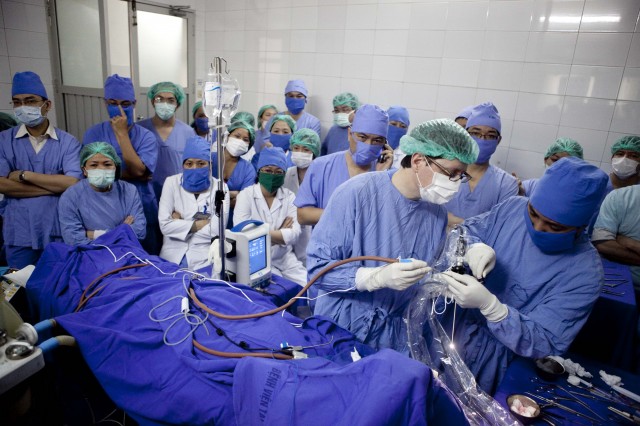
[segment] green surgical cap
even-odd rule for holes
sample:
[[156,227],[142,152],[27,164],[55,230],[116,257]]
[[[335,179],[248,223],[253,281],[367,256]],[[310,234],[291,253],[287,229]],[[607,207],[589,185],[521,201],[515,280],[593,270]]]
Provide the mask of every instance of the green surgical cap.
[[94,142],[84,146],[81,150],[80,155],[80,162],[81,167],[84,167],[87,161],[92,157],[97,154],[101,154],[111,159],[117,166],[121,166],[121,161],[112,145],[108,143],[104,142]]
[[621,150],[628,150],[636,152],[640,154],[640,136],[633,135],[629,135],[621,138],[616,141],[613,145],[611,149],[612,156],[618,151]]
[[246,129],[249,133],[250,142],[249,149],[252,147],[255,141],[255,131],[253,127],[249,124],[241,120],[238,120],[233,122],[228,126],[228,130],[229,134],[233,132],[235,130],[239,128],[241,128]]
[[358,109],[359,103],[357,96],[353,94],[348,92],[344,92],[337,95],[333,98],[333,107],[341,106],[345,105],[350,107],[354,110]]
[[171,82],[161,82],[153,85],[149,90],[147,95],[150,100],[154,99],[158,93],[164,92],[168,92],[172,93],[175,97],[177,101],[178,105],[182,105],[185,98],[185,93],[181,87]]
[[202,108],[202,101],[197,101],[199,102],[196,102],[192,109],[192,118],[195,118],[195,115],[197,111],[201,106]]
[[270,125],[268,123],[269,129],[268,129],[270,132],[274,125],[277,121],[283,121],[288,125],[291,130],[292,134],[296,129],[296,124],[294,120],[289,116],[284,114],[279,114],[273,116],[270,121]]
[[317,133],[310,129],[306,128],[302,128],[294,132],[290,140],[290,146],[293,147],[293,145],[299,145],[310,149],[313,153],[316,158],[320,155],[320,150],[321,144],[320,139]]
[[472,164],[476,162],[479,152],[478,144],[469,136],[468,132],[454,121],[449,119],[437,119],[420,124],[413,129],[409,135],[402,136],[400,140],[400,148],[407,155],[411,155],[417,153],[436,158],[441,157],[450,160],[458,160],[465,164]]
[[277,113],[278,111],[275,105],[270,104],[262,106],[259,110],[257,115],[258,121],[258,129],[262,129],[262,116],[264,112],[268,109],[274,109]]
[[583,149],[580,144],[576,141],[570,138],[558,138],[554,143],[549,146],[544,156],[545,160],[546,159],[553,155],[561,152],[565,152],[571,156],[576,157],[583,159]]
[[249,124],[253,127],[255,127],[255,120],[254,116],[250,113],[245,111],[239,111],[231,118],[231,122],[233,122],[239,120],[243,121]]

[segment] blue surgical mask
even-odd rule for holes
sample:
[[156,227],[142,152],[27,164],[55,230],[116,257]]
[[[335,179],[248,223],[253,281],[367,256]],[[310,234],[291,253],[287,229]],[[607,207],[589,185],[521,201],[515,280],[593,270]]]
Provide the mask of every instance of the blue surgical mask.
[[297,98],[285,97],[285,103],[287,107],[288,111],[289,111],[293,114],[296,115],[303,111],[305,107],[306,102],[306,98]]
[[46,117],[42,115],[41,111],[41,107],[31,106],[21,106],[14,109],[14,114],[19,122],[23,124],[27,127],[36,127],[44,121]]
[[390,146],[395,150],[399,146],[400,138],[406,134],[408,130],[407,128],[403,128],[392,125],[389,125],[387,135],[387,141]]
[[198,132],[203,133],[208,133],[209,131],[208,121],[208,117],[199,117],[195,119],[195,125]]
[[281,148],[285,152],[289,150],[290,148],[290,140],[292,136],[292,134],[272,134],[271,133],[269,141],[274,145],[272,146]]
[[166,121],[170,119],[174,114],[177,106],[163,102],[161,103],[155,103],[154,108],[156,113],[161,120]]
[[97,188],[103,189],[108,187],[112,185],[115,179],[115,169],[86,169],[88,183]]
[[[107,108],[110,119],[121,115],[120,110],[118,105],[107,104]],[[134,110],[133,106],[123,107],[122,108],[127,118],[127,124],[129,127],[133,125],[133,110]]]
[[572,231],[564,233],[554,233],[538,231],[534,228],[528,211],[528,207],[525,205],[524,213],[527,230],[533,242],[543,253],[550,254],[560,253],[560,252],[569,250],[574,246],[577,235],[576,231]]
[[209,167],[201,167],[203,168],[187,169],[183,169],[182,185],[185,190],[191,192],[202,192],[208,189],[210,185]]
[[371,145],[360,141],[356,141],[357,143],[356,152],[351,154],[354,162],[359,166],[364,166],[369,165],[378,158],[382,150],[383,146],[379,145]]
[[471,138],[478,144],[479,150],[479,154],[475,164],[483,164],[489,161],[490,158],[497,148],[498,142],[497,140],[486,140],[474,137]]

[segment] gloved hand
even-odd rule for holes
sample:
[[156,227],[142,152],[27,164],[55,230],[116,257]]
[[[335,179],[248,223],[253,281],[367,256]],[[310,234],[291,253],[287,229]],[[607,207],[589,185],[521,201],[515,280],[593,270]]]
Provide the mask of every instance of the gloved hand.
[[465,260],[475,277],[479,279],[485,278],[490,271],[494,268],[496,261],[495,251],[489,246],[483,243],[475,243],[470,246],[465,255]]
[[472,276],[459,274],[449,271],[437,275],[439,278],[446,282],[448,286],[448,290],[459,305],[464,308],[479,308],[481,313],[486,317],[488,321],[495,322],[503,320],[508,314],[508,310],[507,306],[503,304],[481,283]]
[[[213,264],[214,267],[213,274],[219,276],[222,268],[222,263],[220,255],[220,243],[217,236],[215,237],[212,242],[210,246],[208,254],[208,258],[209,262]],[[230,252],[232,249],[232,244],[225,240],[225,254]]]
[[404,290],[417,282],[427,273],[432,270],[425,261],[411,259],[411,262],[398,262],[379,267],[362,267],[357,270],[356,275],[356,288],[361,291],[375,291],[384,288],[388,288],[396,290]]

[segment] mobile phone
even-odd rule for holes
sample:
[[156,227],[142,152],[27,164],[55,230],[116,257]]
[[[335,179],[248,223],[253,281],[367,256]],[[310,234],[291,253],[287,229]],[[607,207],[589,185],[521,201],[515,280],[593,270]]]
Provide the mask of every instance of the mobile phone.
[[[385,154],[381,154],[378,158],[378,163],[385,163],[387,160],[387,155]],[[383,152],[385,150],[392,150],[390,146],[386,144],[385,144],[383,148]]]

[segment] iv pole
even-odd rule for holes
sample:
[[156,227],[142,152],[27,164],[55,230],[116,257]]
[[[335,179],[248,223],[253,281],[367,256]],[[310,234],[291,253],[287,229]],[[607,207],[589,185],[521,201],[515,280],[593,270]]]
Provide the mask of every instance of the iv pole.
[[[218,187],[215,197],[215,207],[218,218],[219,226],[219,250],[221,262],[220,280],[225,280],[226,276],[225,232],[226,224],[224,220],[223,208],[223,204],[225,196],[224,189],[224,155],[222,145],[222,139],[224,135],[223,128],[222,107],[216,117],[217,136],[216,140],[218,156],[217,155]],[[216,56],[212,63],[216,78],[219,83],[219,100],[222,96],[222,58]]]

